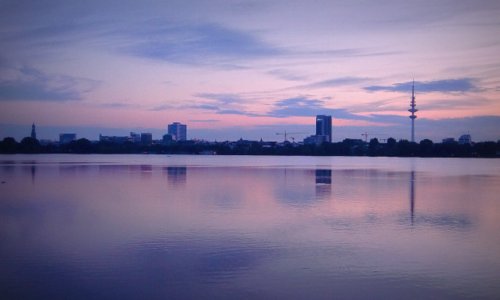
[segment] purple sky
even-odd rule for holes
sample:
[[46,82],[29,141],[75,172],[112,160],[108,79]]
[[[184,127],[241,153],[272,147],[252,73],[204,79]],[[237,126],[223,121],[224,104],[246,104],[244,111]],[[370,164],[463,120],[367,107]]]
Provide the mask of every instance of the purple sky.
[[[11,136],[19,139],[29,134],[32,121],[37,124],[39,139],[56,139],[61,132],[74,132],[80,137],[97,139],[99,133],[106,135],[128,135],[129,131],[152,132],[155,140],[165,133],[167,124],[177,121],[188,124],[188,138],[211,140],[256,139],[273,140],[282,139],[275,133],[284,131],[314,133],[314,115],[331,114],[334,120],[333,137],[335,142],[347,137],[361,138],[361,133],[367,132],[373,137],[410,138],[408,111],[411,93],[411,82],[414,77],[418,112],[416,139],[430,138],[436,141],[470,132],[474,141],[500,140],[500,1],[494,1],[138,1],[18,1],[1,1],[0,5],[0,138]],[[296,139],[302,139],[307,134],[297,134]]]

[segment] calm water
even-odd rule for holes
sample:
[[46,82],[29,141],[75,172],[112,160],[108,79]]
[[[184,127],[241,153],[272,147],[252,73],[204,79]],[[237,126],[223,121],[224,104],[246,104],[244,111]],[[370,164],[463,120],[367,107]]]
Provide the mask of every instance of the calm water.
[[2,299],[298,299],[378,298],[395,299],[450,298],[500,298],[500,160],[474,159],[442,159],[293,157],[90,155],[0,156],[0,294]]

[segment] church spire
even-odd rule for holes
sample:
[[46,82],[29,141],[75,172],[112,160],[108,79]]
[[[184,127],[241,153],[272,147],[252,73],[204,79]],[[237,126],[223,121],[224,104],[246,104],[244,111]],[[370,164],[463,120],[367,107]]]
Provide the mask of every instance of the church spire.
[[31,138],[36,139],[37,139],[36,134],[36,127],[34,122],[32,125],[31,136]]

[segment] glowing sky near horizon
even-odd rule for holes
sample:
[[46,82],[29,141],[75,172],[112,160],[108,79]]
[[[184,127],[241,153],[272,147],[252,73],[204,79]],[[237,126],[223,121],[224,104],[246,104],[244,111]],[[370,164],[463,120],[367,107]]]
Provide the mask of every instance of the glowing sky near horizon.
[[[413,77],[417,95],[417,139],[430,138],[436,139],[468,133],[480,140],[498,140],[500,136],[500,2],[496,1],[134,1],[8,1],[0,0],[0,137],[9,136],[35,122],[42,138],[53,138],[53,132],[99,132],[105,134],[142,129],[164,131],[167,124],[176,121],[188,124],[189,138],[230,139],[234,137],[276,139],[275,131],[313,129],[315,114],[328,114],[334,117],[334,141],[350,136],[358,139],[363,132],[409,139],[408,109]],[[50,133],[42,128],[53,128]]]

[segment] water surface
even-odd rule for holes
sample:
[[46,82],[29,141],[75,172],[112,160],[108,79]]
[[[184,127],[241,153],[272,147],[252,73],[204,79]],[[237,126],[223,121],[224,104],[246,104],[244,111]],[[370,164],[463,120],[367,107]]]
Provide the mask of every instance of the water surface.
[[407,298],[491,299],[500,298],[500,161],[484,159],[426,159],[404,158],[327,157],[178,156],[140,155],[0,155],[0,294],[7,299],[67,298],[72,299],[258,299]]

